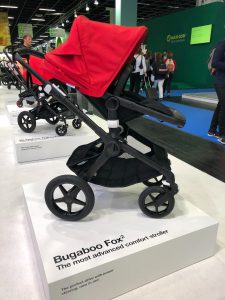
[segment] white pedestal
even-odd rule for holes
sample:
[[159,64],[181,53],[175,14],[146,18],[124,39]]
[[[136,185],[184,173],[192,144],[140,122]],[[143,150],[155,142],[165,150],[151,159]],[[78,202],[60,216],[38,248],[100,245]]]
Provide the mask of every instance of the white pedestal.
[[82,144],[88,143],[97,139],[97,135],[87,126],[83,123],[81,129],[74,129],[70,121],[68,123],[69,125],[67,133],[65,136],[59,136],[55,131],[55,125],[50,125],[44,120],[37,120],[37,126],[34,132],[30,133],[26,133],[22,131],[19,127],[15,127],[14,141],[15,147],[15,151],[16,157],[18,162],[26,162],[54,158],[67,156],[71,155],[75,148]]
[[17,105],[15,104],[9,104],[5,107],[7,107],[8,116],[9,118],[10,124],[14,125],[18,125],[17,118],[20,112],[21,113],[23,111],[28,111],[35,107],[35,105],[25,105],[21,108],[17,107]]
[[90,299],[95,300],[110,299],[190,265],[213,255],[215,250],[217,229],[218,225],[216,221],[188,202],[184,201],[180,195],[177,196],[175,208],[171,215],[163,219],[152,219],[143,215],[138,207],[137,200],[140,193],[144,188],[142,184],[120,189],[108,189],[98,186],[93,186],[96,202],[94,209],[89,216],[79,222],[67,222],[57,218],[48,210],[43,197],[45,188],[48,182],[24,185],[24,189],[27,212],[30,227],[47,299],[54,300],[79,300]]

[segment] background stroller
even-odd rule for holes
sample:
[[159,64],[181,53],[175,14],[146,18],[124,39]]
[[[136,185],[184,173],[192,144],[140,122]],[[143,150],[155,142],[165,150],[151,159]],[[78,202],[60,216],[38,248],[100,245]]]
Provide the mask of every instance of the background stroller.
[[16,69],[14,68],[14,64],[11,63],[11,60],[4,60],[0,61],[0,79],[1,83],[9,89],[11,89],[11,86],[15,86],[19,91],[21,87],[20,82],[15,75],[14,72],[16,72]]
[[[67,41],[54,51],[46,55],[43,64],[43,69],[53,73],[55,69],[60,70],[57,74],[58,78],[76,86],[88,99],[92,104],[107,121],[110,132],[106,132],[69,101],[62,91],[45,79],[27,64],[23,62],[17,53],[16,58],[34,75],[43,83],[45,92],[55,97],[69,109],[80,117],[100,138],[95,141],[86,145],[79,146],[73,153],[66,164],[77,176],[67,175],[59,176],[50,181],[45,190],[45,201],[52,213],[63,219],[74,221],[81,219],[88,215],[94,206],[94,194],[88,182],[108,187],[124,187],[141,182],[148,186],[139,196],[139,206],[146,215],[156,218],[160,218],[167,215],[174,209],[174,196],[178,191],[174,176],[170,168],[170,162],[164,149],[158,146],[128,127],[127,122],[146,114],[150,115],[160,120],[169,122],[181,128],[185,123],[185,118],[177,111],[150,99],[141,97],[125,91],[124,86],[133,68],[128,64],[136,50],[147,35],[147,27],[125,27],[90,21],[86,17],[79,16],[74,23]],[[144,154],[129,145],[127,139],[129,135],[148,147],[149,151]],[[104,52],[104,59],[99,58]]]
[[[18,67],[15,60],[9,54],[10,50],[12,53],[12,46],[9,46],[4,49],[4,52],[9,60],[9,61],[13,67],[12,69],[13,75],[20,84],[25,90],[20,92],[19,99],[16,103],[18,107],[22,107],[24,99],[30,105],[36,103],[35,107],[28,111],[22,111],[18,116],[18,124],[21,129],[26,133],[30,133],[34,131],[36,127],[36,121],[40,119],[45,119],[49,124],[56,125],[60,120],[64,124],[57,125],[55,129],[56,133],[61,136],[65,135],[67,132],[67,126],[68,128],[67,119],[73,119],[72,124],[75,129],[79,129],[82,124],[81,120],[73,113],[66,108],[62,103],[60,103],[53,97],[44,92],[42,87],[42,83],[36,79],[31,76],[28,76],[28,72],[21,67],[23,66]],[[44,56],[42,53],[34,52],[39,57],[30,58],[28,62],[36,68],[38,68],[38,64],[41,64],[42,60]],[[67,93],[65,85],[61,82],[57,80],[51,79],[50,81],[55,83],[59,87]],[[23,55],[25,55],[26,50],[17,51]]]

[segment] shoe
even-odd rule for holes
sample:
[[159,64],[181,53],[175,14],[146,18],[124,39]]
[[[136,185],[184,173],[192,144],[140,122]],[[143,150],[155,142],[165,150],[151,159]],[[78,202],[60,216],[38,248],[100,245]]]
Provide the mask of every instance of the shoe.
[[225,145],[225,136],[222,136],[218,138],[218,141],[223,144]]
[[209,130],[208,132],[208,136],[210,136],[214,137],[219,138],[219,133],[217,131],[213,130]]

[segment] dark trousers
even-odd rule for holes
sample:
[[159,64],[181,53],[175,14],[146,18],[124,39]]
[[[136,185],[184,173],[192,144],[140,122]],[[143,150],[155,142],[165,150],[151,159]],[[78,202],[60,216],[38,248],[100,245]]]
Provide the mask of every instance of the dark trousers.
[[142,74],[141,76],[139,72],[135,73],[131,73],[130,78],[130,86],[129,91],[130,91],[134,92],[133,91],[138,94],[139,93],[141,80],[143,76]]
[[174,74],[173,73],[169,73],[164,82],[163,89],[164,94],[167,89],[168,94],[170,93],[171,89],[171,83],[173,79]]
[[225,137],[225,84],[220,84],[216,83],[215,86],[216,91],[218,99],[218,103],[217,106],[215,110],[211,121],[210,130],[216,131],[218,126],[219,126],[219,134]]

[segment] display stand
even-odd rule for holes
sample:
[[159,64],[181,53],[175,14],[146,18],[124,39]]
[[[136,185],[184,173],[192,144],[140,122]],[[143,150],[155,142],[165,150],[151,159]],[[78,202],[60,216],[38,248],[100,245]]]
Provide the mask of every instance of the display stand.
[[75,148],[82,144],[88,143],[97,139],[97,135],[87,126],[83,123],[81,129],[74,129],[69,120],[68,122],[69,126],[66,136],[59,136],[55,131],[55,125],[50,125],[44,120],[37,121],[37,126],[34,132],[30,133],[26,133],[22,131],[19,127],[15,127],[14,137],[15,151],[17,162],[26,162],[54,158],[67,156],[71,155]]
[[36,106],[34,105],[27,105],[29,104],[22,106],[24,107],[20,108],[15,104],[9,104],[6,106],[9,118],[10,124],[15,125],[19,124],[18,123],[17,120],[19,113],[21,113],[23,111],[28,111],[34,108]]
[[183,200],[181,194],[177,196],[175,209],[168,217],[161,219],[152,219],[144,215],[138,207],[137,200],[144,186],[141,184],[125,188],[109,189],[98,186],[92,186],[96,200],[94,210],[84,220],[77,222],[66,222],[54,216],[48,209],[44,200],[44,191],[49,180],[23,186],[25,197],[26,209],[37,258],[46,295],[47,300],[82,300],[86,299],[99,300],[110,299],[200,261],[213,255],[215,250],[218,223],[190,203]]

